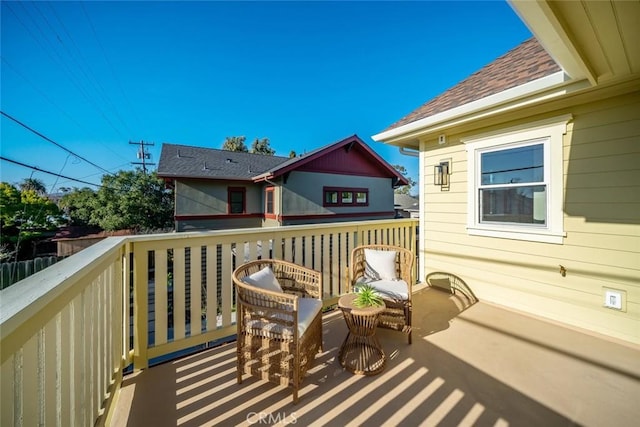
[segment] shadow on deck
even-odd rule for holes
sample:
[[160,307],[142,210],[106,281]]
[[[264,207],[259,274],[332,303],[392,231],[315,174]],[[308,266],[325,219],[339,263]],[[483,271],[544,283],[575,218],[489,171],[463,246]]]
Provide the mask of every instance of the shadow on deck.
[[290,389],[246,377],[242,385],[236,383],[235,342],[135,373],[125,378],[113,422],[116,426],[289,425],[346,425],[542,426],[592,425],[631,426],[640,418],[640,348],[608,340],[467,298],[464,293],[451,294],[427,287],[414,294],[414,343],[408,346],[404,335],[394,331],[378,329],[378,335],[389,360],[384,371],[379,375],[368,377],[354,375],[342,369],[337,360],[338,349],[347,332],[340,310],[324,315],[324,352],[317,356],[315,365],[304,380],[298,404],[293,406]]

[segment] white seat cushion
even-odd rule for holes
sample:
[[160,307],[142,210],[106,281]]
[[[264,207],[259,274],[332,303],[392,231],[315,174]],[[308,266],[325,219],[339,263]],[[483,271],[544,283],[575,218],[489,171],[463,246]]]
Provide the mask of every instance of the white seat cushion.
[[298,313],[298,330],[299,336],[302,336],[311,324],[315,317],[321,310],[323,304],[321,300],[314,298],[299,298],[298,301],[299,312]]
[[372,279],[381,280],[393,280],[397,279],[396,262],[397,251],[383,250],[364,249],[365,261],[365,276]]
[[409,299],[409,287],[406,281],[402,280],[380,280],[364,277],[360,277],[356,282],[355,286],[363,284],[369,284],[378,292],[383,299],[398,300],[404,301]]
[[[322,310],[322,301],[314,298],[298,298],[298,336],[302,337],[316,316]],[[257,329],[268,333],[272,333],[284,336],[285,337],[292,337],[292,329],[289,327],[285,327],[281,324],[268,322],[267,320],[256,321],[249,321],[247,324],[248,329]],[[287,318],[291,319],[290,314]]]
[[268,266],[257,272],[243,278],[242,281],[251,285],[267,290],[278,292],[283,292],[282,288],[270,267]]

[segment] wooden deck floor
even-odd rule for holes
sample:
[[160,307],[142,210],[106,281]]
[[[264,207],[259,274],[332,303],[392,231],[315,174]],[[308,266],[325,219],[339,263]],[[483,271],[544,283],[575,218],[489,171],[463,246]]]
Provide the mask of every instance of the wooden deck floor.
[[378,334],[389,360],[383,373],[369,377],[354,375],[342,369],[337,360],[338,349],[347,332],[340,311],[329,312],[324,318],[324,352],[318,355],[315,366],[305,379],[298,404],[293,406],[289,389],[246,377],[242,385],[236,384],[235,361],[235,342],[157,366],[125,378],[113,421],[115,426],[205,426],[259,425],[340,426],[424,425],[459,426],[633,426],[640,420],[640,347],[605,339],[481,302],[475,303],[461,294],[453,295],[426,287],[414,296],[414,338],[411,346],[399,332],[378,329]]

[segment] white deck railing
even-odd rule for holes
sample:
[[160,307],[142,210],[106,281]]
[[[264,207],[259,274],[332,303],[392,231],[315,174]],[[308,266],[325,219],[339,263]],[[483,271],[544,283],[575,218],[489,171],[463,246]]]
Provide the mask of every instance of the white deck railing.
[[416,251],[416,219],[389,220],[246,229],[109,238],[0,292],[1,374],[0,425],[87,425],[108,423],[113,401],[119,390],[125,367],[132,365],[135,370],[147,368],[150,362],[179,351],[233,336],[235,307],[231,273],[236,266],[248,260],[271,257],[287,260],[322,271],[325,305],[332,305],[346,288],[348,258],[352,248],[360,244],[378,243],[393,244]]

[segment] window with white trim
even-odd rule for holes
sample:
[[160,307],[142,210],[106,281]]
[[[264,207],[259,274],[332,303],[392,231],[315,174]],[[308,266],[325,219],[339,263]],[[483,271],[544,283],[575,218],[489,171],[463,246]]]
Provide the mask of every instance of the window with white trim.
[[474,235],[553,243],[563,243],[563,185],[562,136],[566,131],[567,117],[560,121],[531,125],[528,129],[506,131],[497,135],[465,140],[468,158],[468,233]]

